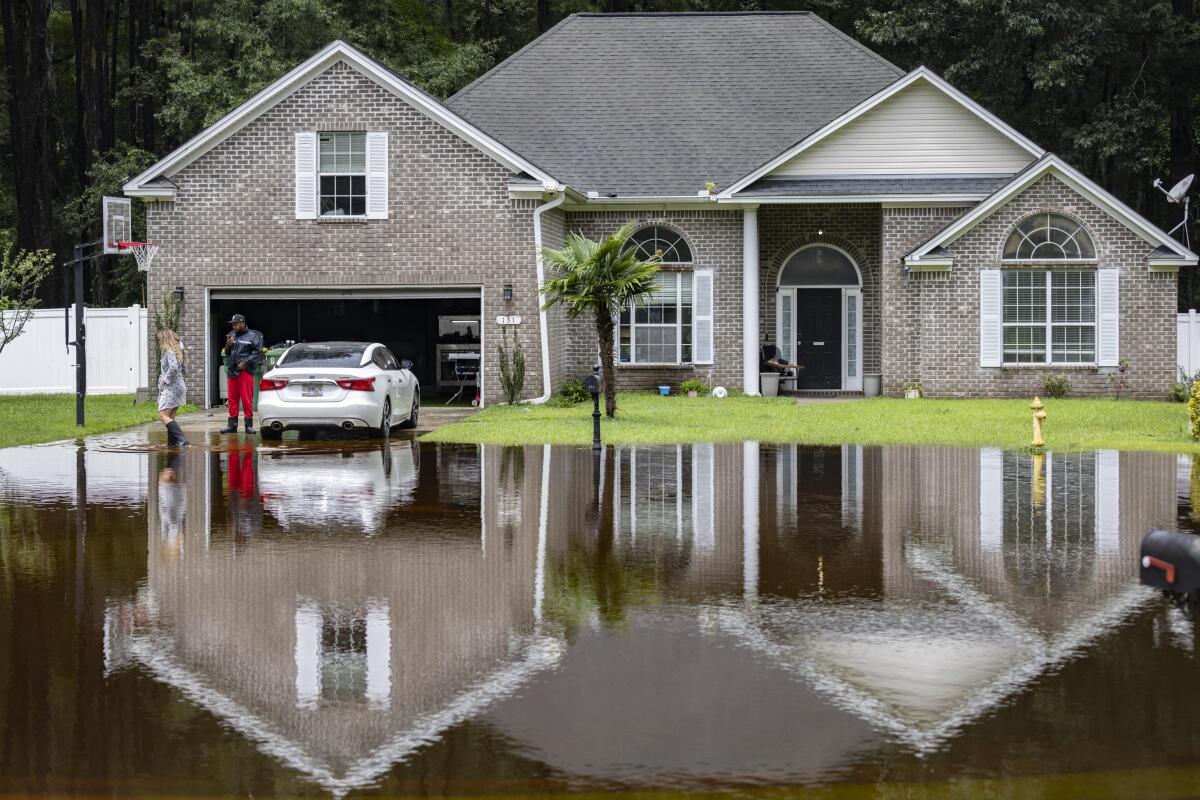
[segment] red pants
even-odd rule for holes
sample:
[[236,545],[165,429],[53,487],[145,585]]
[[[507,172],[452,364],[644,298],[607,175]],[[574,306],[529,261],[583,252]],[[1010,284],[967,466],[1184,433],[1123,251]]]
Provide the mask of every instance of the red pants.
[[239,403],[242,410],[242,416],[252,417],[254,413],[253,404],[254,375],[243,370],[235,377],[227,375],[228,399],[228,412],[231,419],[239,416]]

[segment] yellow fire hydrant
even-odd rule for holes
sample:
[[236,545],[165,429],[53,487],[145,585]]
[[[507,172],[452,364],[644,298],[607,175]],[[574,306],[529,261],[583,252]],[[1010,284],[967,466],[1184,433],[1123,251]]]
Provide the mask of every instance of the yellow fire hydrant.
[[1046,414],[1044,410],[1044,405],[1036,395],[1030,407],[1033,413],[1032,421],[1033,431],[1033,439],[1032,443],[1033,447],[1044,447],[1045,443],[1042,430],[1042,423],[1046,418]]

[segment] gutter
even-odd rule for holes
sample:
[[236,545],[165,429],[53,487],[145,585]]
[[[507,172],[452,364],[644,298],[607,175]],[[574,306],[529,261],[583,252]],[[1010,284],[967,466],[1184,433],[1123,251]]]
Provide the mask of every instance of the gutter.
[[548,202],[538,206],[533,213],[533,217],[538,289],[539,320],[543,381],[543,395],[528,401],[532,404],[542,404],[549,400],[552,395],[552,382],[550,372],[550,360],[548,336],[548,313],[543,304],[541,291],[545,282],[545,273],[543,253],[541,216],[544,212],[560,206],[566,200],[566,195],[564,191]]

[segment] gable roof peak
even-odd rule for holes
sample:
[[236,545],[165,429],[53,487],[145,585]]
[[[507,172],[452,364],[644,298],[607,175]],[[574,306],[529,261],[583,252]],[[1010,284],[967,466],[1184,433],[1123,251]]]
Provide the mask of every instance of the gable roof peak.
[[917,82],[924,82],[937,89],[1027,152],[1036,160],[1046,152],[1035,143],[948,82],[927,66],[921,65],[898,78],[833,119],[801,140],[795,142],[750,172],[734,182],[720,194],[721,198],[728,199],[766,176],[804,151],[836,132],[844,128]]
[[455,113],[440,101],[345,41],[335,39],[143,172],[126,183],[123,188],[126,195],[151,199],[172,199],[175,190],[154,184],[158,179],[170,177],[237,132],[339,62],[347,64],[366,78],[457,135],[514,172],[525,172],[542,181],[545,186],[557,188],[561,185],[546,172]]
[[1047,152],[982,202],[907,253],[902,260],[907,265],[919,264],[924,259],[939,257],[934,254],[957,240],[1021,192],[1046,176],[1052,176],[1082,196],[1154,247],[1146,256],[1161,259],[1164,247],[1178,264],[1197,264],[1198,256],[1095,182],[1071,166],[1058,155]]

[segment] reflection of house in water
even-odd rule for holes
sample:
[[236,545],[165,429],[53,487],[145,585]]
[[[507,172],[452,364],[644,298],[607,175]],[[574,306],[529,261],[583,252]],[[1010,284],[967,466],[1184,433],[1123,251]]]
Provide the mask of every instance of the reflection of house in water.
[[[477,510],[472,535],[454,515],[452,529],[440,531],[430,525],[405,526],[405,512],[416,493],[394,487],[379,457],[345,458],[337,452],[297,467],[298,481],[271,480],[270,500],[277,525],[241,540],[208,529],[224,515],[205,511],[220,502],[220,477],[213,481],[213,453],[187,453],[195,478],[184,487],[188,507],[182,548],[166,548],[156,519],[169,510],[151,507],[147,584],[130,606],[113,605],[106,634],[106,654],[110,669],[134,661],[257,743],[261,749],[338,794],[369,783],[449,726],[468,718],[558,658],[557,644],[538,637],[534,627],[538,544],[535,531],[521,530],[505,540],[485,541]],[[351,487],[374,487],[354,495],[354,503],[384,502],[389,507],[365,511],[360,519],[334,510],[325,529],[319,526],[330,498],[322,486],[323,458],[333,459]],[[391,466],[416,464],[412,442],[393,442]],[[480,481],[455,488],[458,495],[473,491],[478,509]]]
[[[714,780],[728,775],[805,780],[840,768],[887,733],[926,753],[1060,664],[1154,597],[1136,585],[1136,553],[1144,530],[1174,521],[1175,458],[1140,454],[1027,454],[945,449],[769,446],[752,443],[610,448],[599,454],[577,448],[421,448],[397,441],[386,458],[369,450],[303,451],[269,463],[259,454],[257,491],[267,509],[257,516],[223,514],[222,504],[243,501],[219,470],[225,456],[191,452],[181,491],[151,492],[149,577],[135,604],[113,607],[105,646],[111,668],[134,660],[257,743],[261,749],[337,793],[367,784],[461,721],[491,725],[522,754],[566,775],[609,780]],[[166,547],[156,499],[186,496],[181,547]],[[338,476],[352,489],[354,509],[337,506]],[[230,536],[234,524],[258,524],[252,535]]]

